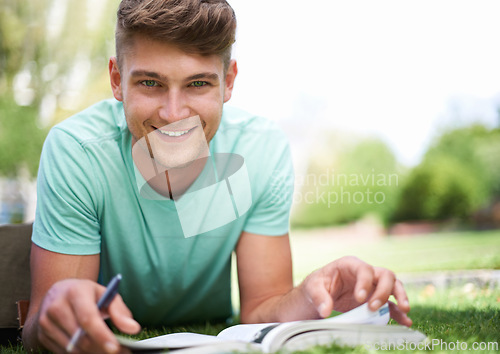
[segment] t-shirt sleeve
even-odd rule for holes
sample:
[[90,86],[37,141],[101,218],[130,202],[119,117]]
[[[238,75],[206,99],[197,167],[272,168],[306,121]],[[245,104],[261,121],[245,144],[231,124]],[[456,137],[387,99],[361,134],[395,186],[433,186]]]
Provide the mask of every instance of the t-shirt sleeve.
[[278,236],[286,234],[289,230],[290,211],[293,199],[294,177],[294,172],[290,148],[287,140],[282,133],[273,139],[273,148],[265,149],[269,152],[263,157],[261,157],[262,164],[258,175],[259,179],[263,183],[263,187],[255,198],[244,228],[244,231],[263,235]]
[[67,132],[56,127],[51,130],[44,144],[41,157],[37,183],[37,207],[35,220],[33,228],[32,241],[40,247],[55,252],[68,254],[83,255],[96,254],[100,253],[100,229],[97,210],[98,201],[96,197],[98,185],[87,153],[82,144]]

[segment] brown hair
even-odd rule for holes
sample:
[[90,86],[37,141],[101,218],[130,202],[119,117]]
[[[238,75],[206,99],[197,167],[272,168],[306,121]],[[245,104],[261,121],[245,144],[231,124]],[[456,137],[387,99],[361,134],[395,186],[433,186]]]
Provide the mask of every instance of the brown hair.
[[122,0],[117,11],[117,23],[115,35],[116,45],[116,54],[120,66],[122,56],[127,47],[132,44],[134,35],[143,34],[153,39],[176,45],[186,52],[207,55],[217,54],[222,58],[226,71],[231,57],[231,47],[235,40],[236,18],[233,9],[225,0]]

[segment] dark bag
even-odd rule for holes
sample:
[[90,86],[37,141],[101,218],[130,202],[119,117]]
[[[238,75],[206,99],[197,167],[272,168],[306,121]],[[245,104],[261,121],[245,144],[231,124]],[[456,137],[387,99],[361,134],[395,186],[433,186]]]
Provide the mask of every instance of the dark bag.
[[22,224],[18,225],[4,225],[0,226],[0,344],[4,345],[10,342],[15,345],[17,340],[18,334],[24,323],[30,295],[30,256],[31,244],[32,224]]

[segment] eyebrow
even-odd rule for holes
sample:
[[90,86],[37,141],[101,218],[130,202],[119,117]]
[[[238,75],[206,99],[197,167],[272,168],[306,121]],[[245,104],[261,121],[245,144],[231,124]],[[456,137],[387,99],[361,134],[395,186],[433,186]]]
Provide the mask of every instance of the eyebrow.
[[[165,82],[169,81],[167,77],[155,72],[144,70],[134,70],[131,74],[132,77],[145,76],[155,78]],[[216,81],[218,81],[219,77],[220,76],[216,73],[208,72],[202,72],[204,73],[200,73],[192,75],[186,78],[185,81],[189,81],[202,79],[206,79]]]
[[138,76],[146,76],[159,79],[166,82],[167,78],[155,72],[148,71],[144,70],[134,70],[133,72],[132,70],[131,76],[137,77]]
[[220,76],[216,73],[206,72],[202,73],[201,73],[190,76],[186,78],[186,81],[190,81],[194,80],[205,79],[211,80],[218,81],[219,77]]

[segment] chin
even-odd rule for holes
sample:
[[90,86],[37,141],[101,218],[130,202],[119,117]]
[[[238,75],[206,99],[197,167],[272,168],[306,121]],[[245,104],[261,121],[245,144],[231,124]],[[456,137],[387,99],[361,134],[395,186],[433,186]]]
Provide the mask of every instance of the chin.
[[156,153],[154,159],[157,163],[167,170],[172,169],[180,169],[189,166],[198,159],[208,156],[208,154],[205,149],[196,149],[198,150],[190,151],[176,152],[172,154]]

